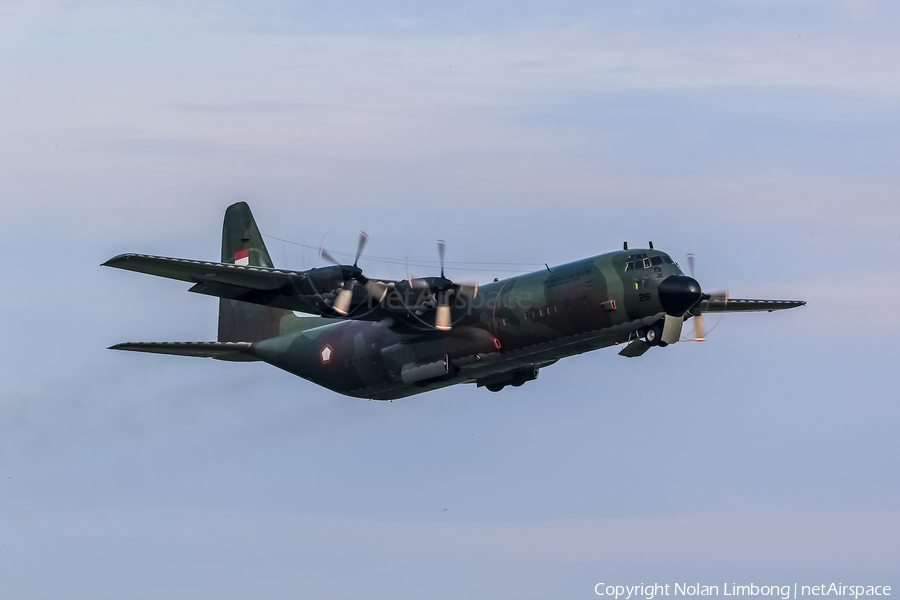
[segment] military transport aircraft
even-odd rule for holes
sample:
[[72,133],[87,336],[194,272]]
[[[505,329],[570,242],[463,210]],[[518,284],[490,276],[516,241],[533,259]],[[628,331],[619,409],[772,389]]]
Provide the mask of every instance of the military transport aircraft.
[[[671,345],[681,340],[683,322],[693,317],[695,339],[704,339],[703,314],[709,312],[772,311],[805,305],[803,301],[729,299],[725,293],[708,294],[665,253],[650,248],[618,251],[479,286],[455,283],[444,276],[444,242],[438,243],[442,275],[394,281],[367,277],[357,265],[367,237],[362,233],[353,265],[341,265],[325,250],[319,254],[334,265],[303,271],[275,269],[247,204],[240,201],[225,212],[221,263],[124,253],[109,260],[104,265],[193,283],[189,291],[220,297],[217,342],[144,342],[116,344],[111,349],[212,358],[230,361],[263,361],[344,395],[386,401],[460,383],[472,383],[495,392],[536,379],[540,368],[572,355],[623,343],[622,356],[639,357],[651,348]],[[294,311],[314,315],[300,318]]]

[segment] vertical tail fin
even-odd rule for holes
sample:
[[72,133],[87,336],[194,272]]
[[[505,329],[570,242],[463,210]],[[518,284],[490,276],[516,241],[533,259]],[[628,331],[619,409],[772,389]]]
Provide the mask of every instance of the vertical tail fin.
[[[233,300],[220,298],[218,330],[218,342],[230,341],[255,342],[280,335],[282,328],[282,320],[286,318],[293,320],[297,318],[291,311]],[[274,266],[248,205],[244,202],[238,202],[228,207],[224,218],[222,242],[222,262],[242,265],[268,267]]]
[[222,263],[228,263],[267,267],[274,267],[249,207],[246,202],[238,202],[228,207],[224,216],[222,243]]

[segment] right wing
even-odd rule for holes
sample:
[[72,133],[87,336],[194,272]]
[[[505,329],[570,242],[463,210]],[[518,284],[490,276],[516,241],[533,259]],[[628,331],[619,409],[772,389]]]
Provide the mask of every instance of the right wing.
[[769,312],[797,307],[805,305],[806,301],[788,300],[739,299],[711,298],[700,303],[700,309],[702,313],[713,312],[727,313],[738,312]]

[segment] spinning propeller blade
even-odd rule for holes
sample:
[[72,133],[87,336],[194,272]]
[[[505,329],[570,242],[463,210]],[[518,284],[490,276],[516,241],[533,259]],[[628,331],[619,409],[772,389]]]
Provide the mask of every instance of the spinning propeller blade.
[[360,231],[360,235],[358,243],[358,247],[353,266],[356,267],[359,259],[364,248],[368,240],[368,235],[364,231]]
[[701,342],[706,340],[706,332],[704,320],[702,313],[694,317],[693,316],[694,337],[695,341]]
[[[693,318],[694,330],[694,337],[695,341],[706,341],[706,330],[702,311],[699,311]],[[728,294],[727,290],[714,292],[706,296],[704,299],[714,302],[720,302],[727,303],[728,299]]]
[[439,304],[436,310],[435,325],[436,329],[443,331],[448,331],[452,328],[450,308],[447,304]]
[[[705,341],[707,332],[703,314],[700,308],[701,306],[699,302],[690,310],[693,317],[694,341]],[[728,299],[728,293],[726,289],[708,294],[703,294],[701,301],[704,300],[717,303],[722,302],[727,303]],[[695,255],[690,252],[687,256],[689,271],[694,278],[695,268]]]
[[389,286],[381,282],[372,280],[368,280],[364,286],[368,294],[374,299],[376,303],[380,303],[386,296],[389,290]]
[[342,264],[328,252],[325,248],[320,246],[318,254],[319,254],[319,257],[331,263],[337,265]]
[[[364,289],[367,296],[377,304],[382,302],[389,293],[393,293],[401,302],[406,312],[416,318],[434,311],[434,328],[441,331],[450,331],[453,326],[452,307],[455,297],[461,295],[471,299],[478,294],[479,288],[478,284],[457,284],[445,277],[445,265],[446,243],[443,239],[437,241],[440,270],[440,277],[415,277],[408,274],[405,281],[388,284],[366,278],[358,266],[358,262],[368,241],[368,235],[361,230],[353,265],[343,265],[323,247],[318,250],[321,258],[340,267],[342,282],[339,288],[332,288],[336,293],[333,298],[328,297],[325,301],[337,313],[346,317],[354,307],[354,299],[359,303],[360,295],[360,288]],[[411,290],[420,290],[414,294]]]
[[457,285],[458,293],[466,296],[470,298],[474,298],[478,293],[479,289],[479,285],[476,283],[464,283]]
[[355,281],[351,282],[349,287],[342,287],[334,301],[332,308],[341,315],[345,316],[349,313],[353,292],[353,288]]
[[451,307],[455,297],[459,295],[463,295],[472,298],[478,293],[478,284],[457,284],[447,278],[445,274],[445,264],[446,242],[438,239],[437,243],[441,277],[416,277],[407,276],[407,283],[410,289],[427,289],[431,294],[432,299],[419,305],[420,309],[424,306],[427,311],[429,304],[435,310],[435,329],[442,331],[448,331],[452,329],[453,323]]
[[444,268],[445,246],[446,244],[444,240],[438,240],[437,242],[438,248],[439,258],[441,270],[441,278],[445,278],[444,272]]
[[361,270],[357,265],[369,237],[364,231],[360,231],[357,250],[352,266],[345,265],[340,262],[323,247],[319,247],[319,256],[329,262],[341,267],[343,281],[337,295],[331,303],[332,309],[339,314],[345,316],[349,314],[357,284],[361,282],[367,294],[374,298],[376,302],[381,302],[387,293],[388,289],[387,285],[380,282],[370,280],[363,275]]

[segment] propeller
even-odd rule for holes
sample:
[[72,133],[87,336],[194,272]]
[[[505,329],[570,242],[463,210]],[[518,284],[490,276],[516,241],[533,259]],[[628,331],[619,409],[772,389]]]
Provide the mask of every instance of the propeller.
[[[369,237],[364,231],[360,231],[360,234],[358,242],[358,247],[352,267],[359,269],[358,268],[358,261],[364,248],[368,241]],[[320,257],[333,264],[343,266],[341,262],[328,252],[324,247],[320,245],[318,253]]]
[[449,300],[449,289],[453,284],[445,276],[444,269],[446,241],[438,239],[437,243],[440,265],[440,284],[438,298],[438,305],[436,310],[435,323],[436,329],[443,331],[449,331],[452,327]]
[[[703,300],[713,303],[727,303],[729,297],[727,289],[703,295],[700,301],[690,311],[693,316],[694,340],[702,342],[706,340],[706,329],[701,304]],[[695,257],[693,253],[689,253],[687,257],[690,274],[694,278],[695,262]]]
[[331,263],[337,265],[342,264],[327,251],[327,250],[320,246],[318,254],[320,258],[322,258]]
[[376,303],[381,302],[387,293],[389,287],[382,282],[371,280],[362,275],[362,271],[358,266],[359,259],[364,248],[368,241],[369,237],[364,231],[360,231],[357,251],[352,266],[343,265],[336,259],[323,247],[319,247],[319,256],[325,260],[341,267],[343,281],[335,299],[332,304],[332,309],[345,317],[349,313],[357,283],[361,284],[369,296],[375,299]]
[[[699,341],[701,342],[706,340],[706,330],[703,313],[700,307],[700,303],[690,312],[693,314],[694,336],[694,341]],[[723,290],[704,295],[702,299],[712,303],[721,303],[728,304],[729,295],[727,290]]]
[[451,319],[450,300],[452,296],[457,296],[462,295],[467,297],[471,300],[478,294],[479,286],[477,283],[455,283],[446,278],[444,272],[444,262],[446,241],[438,240],[438,249],[441,272],[442,293],[438,297],[438,304],[436,316],[436,328],[440,330],[447,331],[451,329]]
[[[342,282],[331,304],[331,309],[344,316],[348,315],[353,305],[354,296],[361,285],[369,297],[380,303],[390,292],[398,297],[407,313],[415,318],[421,320],[420,316],[433,310],[435,313],[434,328],[443,331],[449,331],[453,326],[451,308],[453,296],[464,295],[471,298],[478,294],[478,284],[456,284],[445,276],[445,263],[446,243],[443,239],[437,241],[440,264],[440,277],[412,277],[408,273],[405,281],[386,283],[366,278],[358,266],[358,261],[368,240],[368,235],[361,231],[356,254],[352,265],[343,265],[321,245],[319,249],[319,257],[340,267]],[[411,304],[410,299],[412,290],[419,290]],[[428,322],[422,321],[423,325],[430,326]]]
[[360,231],[360,237],[359,237],[357,253],[356,253],[353,265],[355,267],[357,267],[358,261],[364,248],[368,241],[369,237],[364,231]]
[[428,290],[428,300],[417,302],[414,307],[406,307],[410,312],[419,315],[433,309],[435,313],[434,328],[443,331],[448,331],[452,329],[452,319],[451,304],[454,296],[465,295],[471,298],[478,294],[478,284],[456,284],[445,276],[445,264],[446,242],[438,239],[437,244],[440,268],[440,277],[413,277],[408,274],[405,283],[406,290],[401,287],[397,289],[398,293],[407,292],[414,289]]

